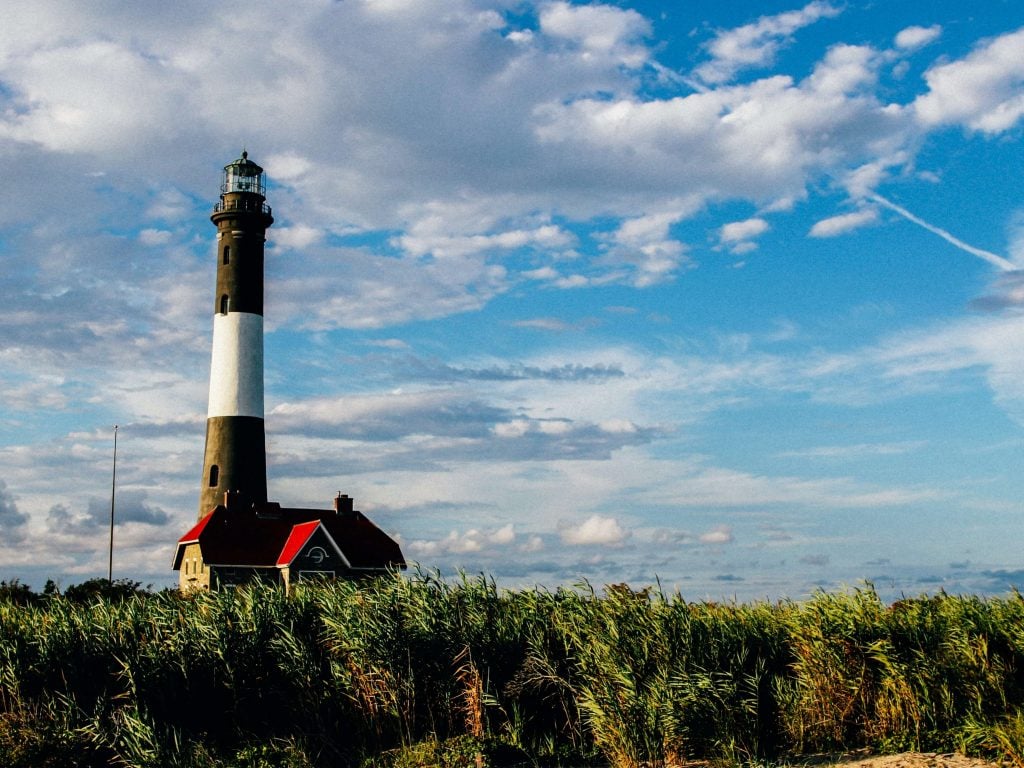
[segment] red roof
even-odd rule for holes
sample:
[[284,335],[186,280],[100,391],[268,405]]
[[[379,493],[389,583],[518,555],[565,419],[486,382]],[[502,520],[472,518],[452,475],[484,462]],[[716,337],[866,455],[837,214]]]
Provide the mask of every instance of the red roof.
[[204,517],[191,529],[183,536],[179,540],[179,544],[194,543],[198,541],[200,535],[207,524],[212,519],[212,514],[209,514]]
[[186,545],[196,543],[200,545],[203,561],[210,565],[261,567],[280,567],[288,564],[319,526],[323,527],[354,570],[380,570],[405,567],[405,560],[397,543],[359,511],[342,512],[296,508],[283,508],[277,503],[246,505],[240,503],[230,508],[220,505],[202,519],[178,541],[173,566],[175,570],[180,568]]
[[316,520],[305,523],[302,523],[294,526],[279,556],[276,564],[279,566],[289,565],[312,535],[315,530],[320,526],[320,521]]

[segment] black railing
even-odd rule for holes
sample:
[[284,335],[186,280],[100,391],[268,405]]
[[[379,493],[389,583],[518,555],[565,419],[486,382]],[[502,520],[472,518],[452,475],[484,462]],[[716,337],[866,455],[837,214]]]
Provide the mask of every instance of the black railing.
[[248,211],[262,213],[269,216],[273,214],[270,206],[265,203],[251,197],[240,197],[227,200],[222,199],[214,205],[214,213],[226,211]]

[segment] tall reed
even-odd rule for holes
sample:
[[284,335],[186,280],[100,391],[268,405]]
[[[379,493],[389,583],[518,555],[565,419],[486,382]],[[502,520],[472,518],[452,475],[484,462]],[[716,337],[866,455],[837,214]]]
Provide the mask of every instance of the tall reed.
[[184,596],[169,592],[79,603],[55,596],[33,601],[0,601],[0,764],[15,766],[61,765],[218,766],[222,765],[357,766],[365,761],[396,766],[426,742],[434,764],[532,759],[538,764],[577,764],[598,758],[624,768],[671,766],[685,759],[772,760],[832,749],[966,749],[1019,761],[1024,750],[1024,603],[1017,593],[997,600],[939,594],[885,605],[870,586],[800,602],[737,604],[690,603],[678,595],[613,585],[600,594],[584,583],[576,589],[503,591],[485,577],[445,581],[430,573],[360,582],[302,585],[290,596],[262,587]]

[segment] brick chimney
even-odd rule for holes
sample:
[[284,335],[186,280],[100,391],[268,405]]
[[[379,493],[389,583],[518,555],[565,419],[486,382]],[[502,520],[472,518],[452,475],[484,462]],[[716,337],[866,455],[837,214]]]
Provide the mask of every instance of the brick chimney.
[[339,516],[344,515],[351,515],[353,512],[353,499],[346,494],[341,494],[340,491],[334,500],[334,510]]

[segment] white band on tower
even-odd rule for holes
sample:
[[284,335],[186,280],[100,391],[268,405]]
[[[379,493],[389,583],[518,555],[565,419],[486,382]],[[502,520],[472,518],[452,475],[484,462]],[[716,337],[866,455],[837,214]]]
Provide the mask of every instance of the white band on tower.
[[264,417],[263,352],[263,317],[257,314],[241,312],[214,315],[213,343],[208,413],[208,417],[241,416]]

